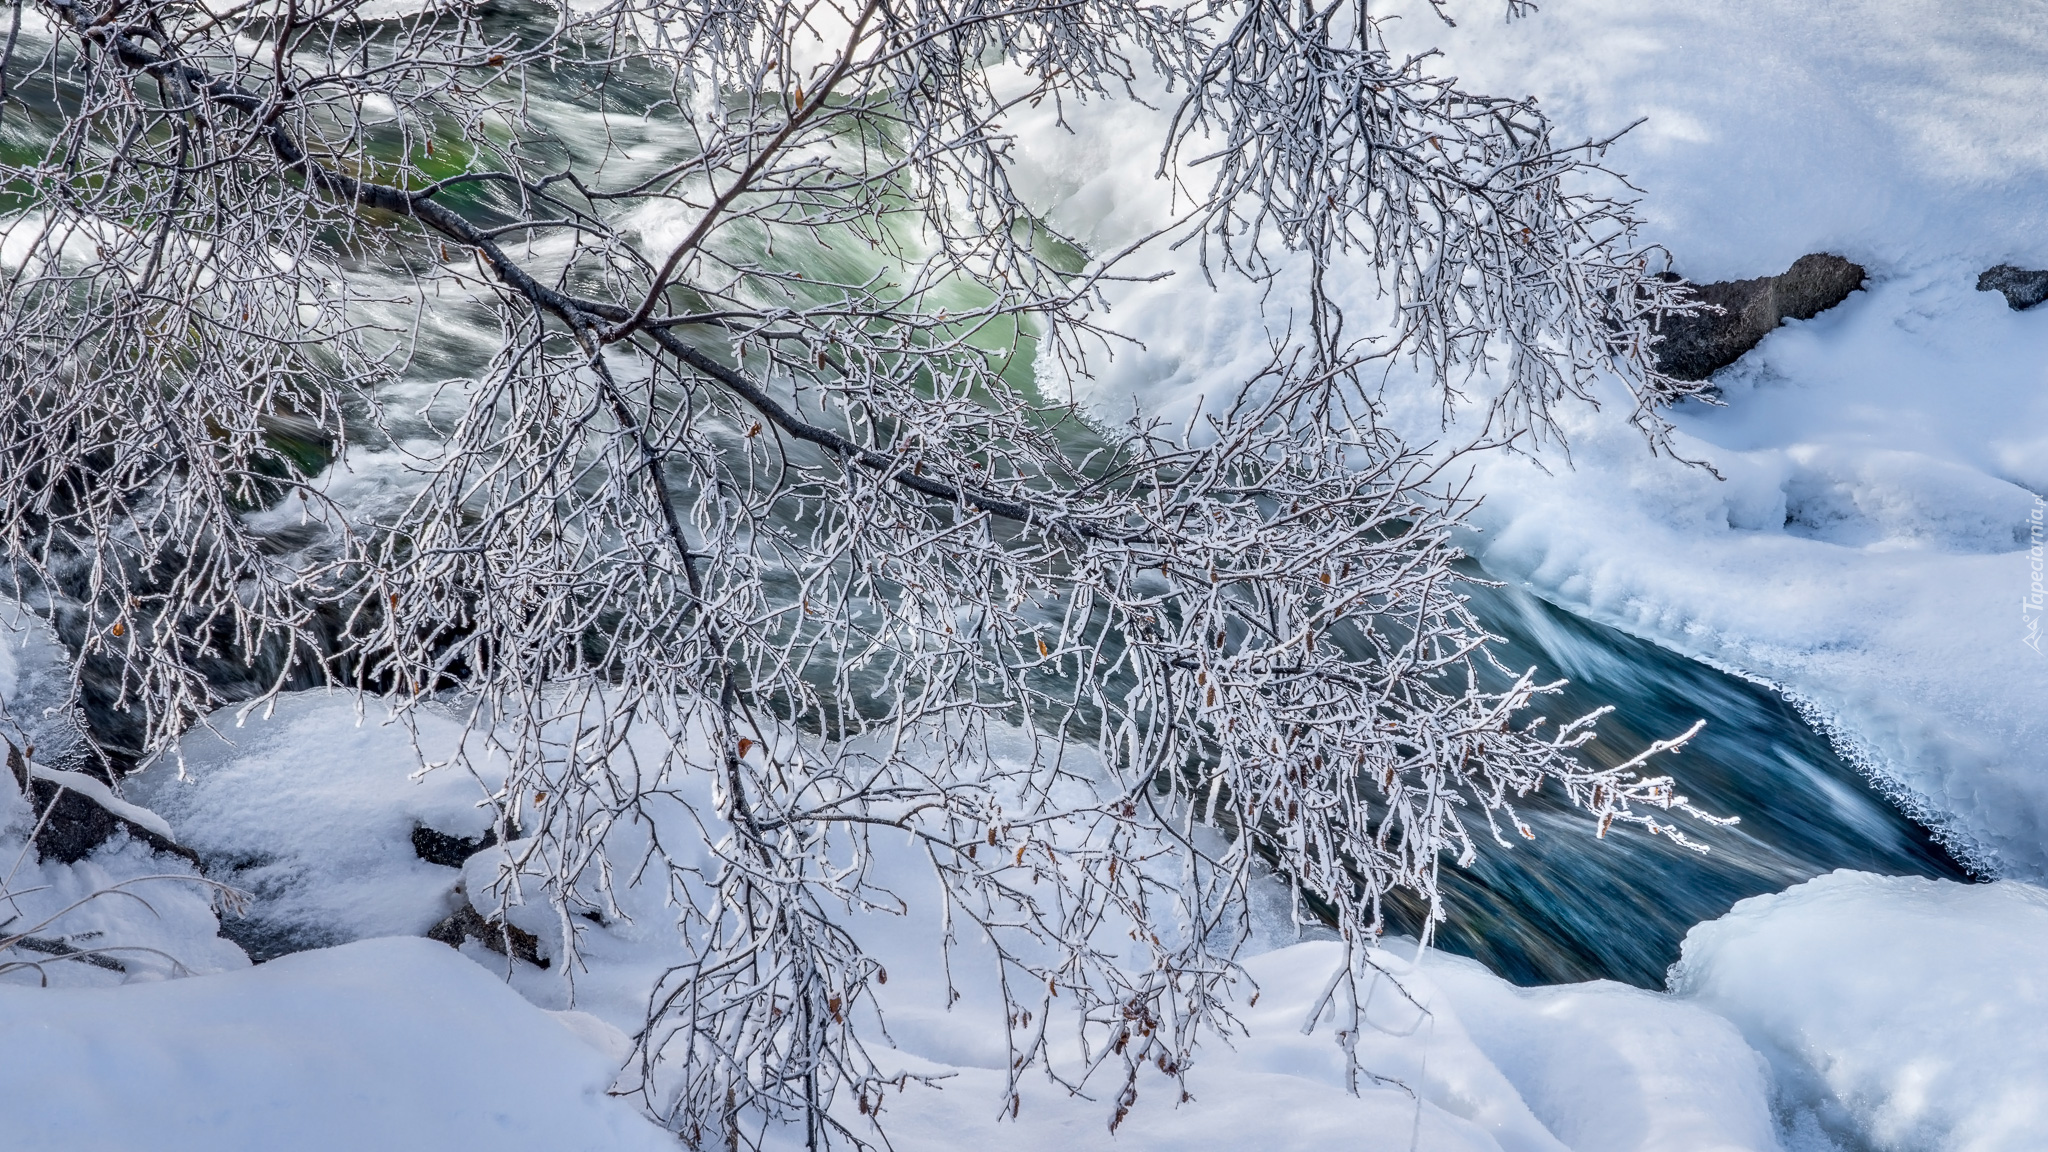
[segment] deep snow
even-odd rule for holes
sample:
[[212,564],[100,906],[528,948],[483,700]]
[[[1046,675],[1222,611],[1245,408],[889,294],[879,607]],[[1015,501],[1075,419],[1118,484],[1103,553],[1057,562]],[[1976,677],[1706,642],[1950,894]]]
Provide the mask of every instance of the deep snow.
[[1979,886],[1838,871],[1776,895],[1753,898],[1690,933],[1671,982],[1674,992],[1735,1022],[1752,1045],[1771,1059],[1794,1127],[1850,1137],[1875,1150],[2039,1148],[2048,1114],[2048,915],[2048,890],[2009,881]]
[[[1607,982],[1517,989],[1474,962],[1393,942],[1378,959],[1396,978],[1376,987],[1361,1058],[1382,1080],[1351,1097],[1328,1023],[1305,1033],[1305,1013],[1341,955],[1334,942],[1284,943],[1250,959],[1238,1009],[1244,1035],[1211,1045],[1189,1079],[1194,1101],[1176,1105],[1164,1077],[1145,1078],[1133,1117],[1112,1137],[1105,1099],[1074,1099],[1046,1083],[1026,1091],[1018,1120],[1003,1119],[1003,1027],[975,986],[987,982],[987,954],[971,946],[955,954],[950,979],[969,995],[949,1006],[932,910],[856,915],[848,925],[892,975],[880,999],[889,1031],[880,1063],[948,1079],[891,1099],[885,1117],[896,1148],[938,1151],[978,1142],[1026,1148],[1316,1149],[1337,1141],[1451,1152],[1676,1152],[1835,1148],[2017,1150],[2032,1147],[2048,1060],[2041,1034],[2048,892],[2016,881],[1974,886],[1843,872],[1749,902],[1692,932],[1668,996]],[[576,1143],[639,1131],[629,1106],[594,1094],[623,1060],[647,991],[676,949],[663,895],[650,887],[620,893],[625,919],[581,928],[583,967],[540,969],[481,949],[388,939],[302,953],[240,975],[238,957],[173,998],[103,987],[95,998],[52,999],[24,989],[0,1008],[36,1045],[127,1044],[133,1075],[37,1094],[29,1126],[104,1114],[108,1146],[121,1145],[130,1116],[160,1112],[197,1147],[256,1146],[296,1115],[385,1147],[391,1132],[485,1131],[501,1121]],[[350,868],[289,870],[259,898],[257,914],[283,919],[360,907],[366,889],[386,889],[395,908],[453,908],[459,880],[485,912],[504,848],[481,851],[464,869],[378,865],[410,855],[414,822],[465,832],[473,813],[432,776],[415,777],[415,752],[374,701],[333,692],[288,696],[273,715],[217,716],[220,732],[190,736],[186,779],[166,760],[142,788],[217,860],[279,860],[320,850],[293,798],[314,777],[349,781]],[[876,883],[911,892],[920,866],[909,846],[877,843]],[[561,958],[560,921],[532,891],[511,919],[540,937],[543,956]],[[23,1057],[0,1068],[1,1096],[59,1075],[50,1062]],[[420,752],[443,758],[458,731],[429,723]],[[161,1086],[167,1055],[183,1045],[205,1058]],[[116,844],[77,869],[105,868],[135,851]],[[419,1081],[451,1094],[444,1110],[423,1109]],[[508,1066],[512,1043],[535,1045],[533,1063]],[[336,934],[374,936],[374,917]],[[301,1051],[288,1037],[320,1035]]]

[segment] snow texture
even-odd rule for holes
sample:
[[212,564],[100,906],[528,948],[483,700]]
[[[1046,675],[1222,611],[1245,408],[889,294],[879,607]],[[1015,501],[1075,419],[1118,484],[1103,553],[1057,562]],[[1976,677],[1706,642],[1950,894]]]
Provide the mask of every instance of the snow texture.
[[[452,771],[419,772],[421,760],[406,726],[388,722],[388,707],[372,699],[359,717],[356,696],[309,693],[284,697],[272,709],[245,714],[226,709],[182,740],[177,757],[163,758],[126,782],[126,795],[161,814],[219,877],[258,895],[258,902],[235,934],[267,953],[377,936],[420,935],[451,912],[456,870],[424,861],[414,851],[412,831],[421,825],[457,838],[479,838],[490,826],[491,810],[484,801],[495,784]],[[448,755],[461,737],[456,723],[432,714],[421,716],[422,732]]]
[[[249,961],[240,948],[219,936],[215,891],[200,882],[197,870],[180,857],[158,854],[123,830],[74,865],[40,860],[29,841],[38,819],[11,772],[0,770],[0,939],[26,935],[31,941],[0,952],[0,964],[17,966],[0,975],[0,982],[72,987],[155,981],[181,975],[247,968]],[[20,744],[63,747],[76,739],[64,702],[68,662],[59,643],[40,628],[7,626],[12,618],[0,613],[0,718],[20,724],[0,728],[0,734]],[[163,833],[167,823],[139,806],[119,800],[98,780],[36,764],[33,774],[72,786],[141,826]],[[94,953],[103,965],[63,959],[52,946]],[[11,1101],[11,1088],[0,1090]]]
[[2048,1115],[2048,1036],[2041,1026],[2048,1000],[2048,891],[2018,881],[1969,886],[1917,878],[1891,878],[1844,871],[1817,878],[1783,893],[1742,900],[1727,916],[1692,930],[1673,976],[1674,991],[1729,1018],[1775,1067],[1786,1107],[1800,1114],[1794,1121],[1852,1147],[1887,1152],[2016,1152],[2039,1148]]
[[615,1063],[593,1021],[564,1019],[530,1005],[493,976],[437,942],[384,938],[295,955],[242,971],[142,986],[53,990],[0,986],[0,1095],[4,1095],[8,1147],[26,1152],[237,1152],[284,1148],[320,1150],[483,1148],[558,1152],[630,1152],[676,1148],[674,1141],[622,1102],[604,1096]]
[[[1659,1149],[1775,1150],[1764,1063],[1726,1022],[1685,1002],[1607,983],[1544,990],[1517,990],[1468,960],[1387,949],[1378,958],[1391,975],[1378,985],[1360,1053],[1383,1081],[1347,1091],[1342,1054],[1328,1024],[1304,1033],[1306,1014],[1342,955],[1333,941],[1297,943],[1251,959],[1238,1015],[1245,1034],[1211,1044],[1189,1080],[1194,1100],[1178,1104],[1168,1079],[1147,1075],[1131,1118],[1112,1136],[1106,1098],[1077,1099],[1049,1083],[1025,1092],[1017,1120],[1004,1118],[1004,1031],[988,953],[970,938],[941,967],[936,902],[916,899],[926,880],[915,848],[885,840],[876,843],[876,882],[905,898],[901,914],[870,909],[846,923],[891,976],[879,989],[888,1047],[875,1053],[883,1068],[946,1076],[941,1085],[891,1097],[883,1119],[896,1149],[957,1149],[964,1144],[1105,1149],[1315,1149],[1368,1132],[1388,1146],[1462,1152],[1617,1152]],[[337,809],[321,836],[383,844],[391,857],[423,812],[441,820],[461,809],[433,807],[438,771],[412,783],[396,768],[364,769],[393,730],[379,725],[380,705],[346,697],[322,693],[285,698],[272,717],[249,716],[233,749],[193,755],[212,735],[187,739],[190,782],[158,793],[184,797],[231,787],[249,803],[169,803],[178,833],[191,843],[275,851],[302,832],[306,813],[263,798],[288,794],[312,777],[330,777]],[[673,909],[661,885],[621,886],[605,923],[558,916],[537,889],[504,890],[499,865],[526,846],[518,841],[473,855],[461,873],[471,903],[536,935],[543,957],[560,960],[565,929],[576,930],[581,964],[537,968],[466,943],[461,952],[543,1008],[570,1011],[622,1064],[625,1034],[639,1028],[649,987],[678,956]],[[377,885],[413,898],[413,880],[386,861],[367,880],[353,868],[304,868],[286,885],[259,892],[254,917],[359,907]],[[676,820],[663,839],[684,846],[699,834],[672,797],[653,797],[644,810],[654,821]],[[622,823],[611,831],[613,855],[628,859],[646,828]],[[445,759],[459,732],[431,726],[420,752]],[[375,1018],[348,1044],[383,1045]],[[437,900],[452,892],[454,871],[435,868]],[[408,978],[392,977],[391,996],[409,999]],[[485,1060],[487,1043],[451,1060]],[[797,1133],[771,1133],[771,1145],[800,1139]],[[1287,928],[1270,924],[1265,938],[1285,938]],[[411,1107],[399,1094],[379,1107]],[[304,994],[330,995],[317,981]]]
[[[1250,959],[1237,1013],[1244,1033],[1208,1046],[1180,1103],[1164,1076],[1141,1079],[1138,1106],[1114,1136],[1105,1105],[1044,1084],[1026,1091],[1016,1120],[1004,1116],[1002,1023],[984,995],[988,958],[970,943],[939,968],[936,913],[913,899],[901,915],[868,911],[849,923],[892,975],[882,991],[888,1031],[880,1062],[946,1079],[890,1098],[884,1117],[895,1148],[922,1152],[976,1145],[1117,1150],[1317,1149],[1338,1142],[1442,1152],[1774,1152],[1785,1147],[2020,1152],[2048,1120],[2038,1085],[2048,1082],[2048,1046],[2038,1026],[2048,997],[2048,892],[2019,882],[1971,886],[1841,872],[1742,905],[1690,934],[1669,996],[1607,983],[1517,989],[1470,961],[1395,944],[1383,950],[1360,1056],[1381,1079],[1350,1095],[1329,1025],[1304,1032],[1305,1019],[1341,950],[1329,940],[1283,946]],[[0,1086],[13,1148],[503,1147],[622,1148],[671,1146],[625,1102],[603,1096],[625,1060],[648,985],[677,952],[664,897],[650,885],[620,892],[621,918],[580,926],[586,968],[542,970],[465,945],[462,954],[425,940],[375,939],[296,954],[247,971],[199,897],[165,903],[157,943],[211,976],[160,983],[167,970],[143,966],[124,976],[68,962],[49,964],[56,988],[0,987]],[[194,785],[216,776],[260,798],[316,773],[339,774],[391,737],[376,704],[326,692],[286,698],[272,718],[250,717],[236,749],[194,766]],[[456,819],[468,806],[435,807],[436,779],[378,770],[341,776],[348,799],[322,834],[395,844],[421,815]],[[276,845],[304,829],[304,815],[280,803],[182,809],[174,829],[192,842]],[[167,865],[123,839],[78,865],[40,870],[67,895]],[[266,897],[297,910],[355,907],[365,881],[340,868],[312,870]],[[74,913],[76,929],[129,935],[153,921],[125,903],[93,902]],[[511,916],[559,957],[562,923],[530,892]],[[914,897],[915,850],[878,843],[877,879]],[[492,912],[497,861],[517,843],[476,855],[463,870],[473,901]],[[459,731],[432,727],[422,752],[444,757]],[[374,881],[410,898],[413,881],[386,866]],[[8,793],[7,824],[18,841],[25,804]],[[455,870],[436,869],[445,901]]]

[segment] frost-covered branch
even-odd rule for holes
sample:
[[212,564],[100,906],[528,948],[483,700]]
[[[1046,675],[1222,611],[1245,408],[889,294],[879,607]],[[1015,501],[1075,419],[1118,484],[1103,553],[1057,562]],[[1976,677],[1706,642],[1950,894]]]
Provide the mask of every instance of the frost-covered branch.
[[[1550,733],[1519,717],[1541,684],[1479,689],[1488,638],[1464,607],[1451,534],[1467,506],[1449,469],[1380,429],[1324,274],[1347,249],[1367,252],[1401,318],[1393,350],[1428,361],[1447,392],[1488,382],[1496,438],[1538,430],[1600,370],[1629,381],[1654,444],[1676,386],[1651,369],[1648,319],[1679,301],[1632,243],[1628,203],[1579,193],[1601,149],[1557,147],[1533,102],[1479,98],[1385,51],[1363,9],[1247,3],[1198,12],[1105,0],[806,4],[721,0],[423,7],[402,16],[267,0],[215,11],[153,0],[38,0],[0,110],[36,126],[35,151],[7,151],[0,237],[0,527],[23,594],[72,626],[85,675],[108,677],[148,752],[225,700],[338,681],[467,717],[469,767],[503,764],[504,902],[542,885],[572,952],[585,916],[619,917],[618,885],[657,884],[671,895],[680,960],[651,993],[636,1084],[649,1110],[700,1145],[746,1140],[772,1120],[860,1140],[894,1077],[866,1055],[878,965],[851,920],[906,904],[876,873],[871,837],[909,838],[936,879],[949,940],[990,950],[1010,1025],[1011,1078],[1120,1076],[1118,1123],[1148,1066],[1176,1080],[1228,1016],[1250,885],[1273,869],[1348,939],[1356,977],[1396,889],[1435,905],[1438,867],[1482,835],[1527,834],[1515,802],[1556,787],[1595,820],[1679,835],[1661,814],[1691,808],[1666,779],[1579,760],[1587,722]],[[1125,99],[1150,74],[1183,94],[1161,170],[1192,198],[1210,274],[1266,276],[1295,258],[1313,267],[1308,334],[1188,427],[1111,426],[1039,394],[1034,362],[1085,366],[1126,253],[1089,253],[1047,225],[1012,185],[1006,119],[1037,103]],[[378,459],[407,477],[395,490],[350,494],[347,470]],[[1078,1028],[1079,1065],[1058,1058],[1051,1025]]]

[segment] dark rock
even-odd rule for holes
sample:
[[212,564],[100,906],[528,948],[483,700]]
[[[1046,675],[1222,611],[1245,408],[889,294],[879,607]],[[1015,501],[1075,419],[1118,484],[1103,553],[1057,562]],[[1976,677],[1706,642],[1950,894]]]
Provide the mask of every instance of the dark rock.
[[458,910],[428,931],[427,938],[458,948],[467,939],[475,939],[489,950],[527,962],[546,970],[551,962],[540,955],[536,936],[515,926],[486,919],[458,892],[458,897],[462,902]]
[[1976,286],[1978,291],[1997,291],[2004,295],[2010,308],[2017,311],[2029,309],[2048,299],[2048,271],[2022,269],[2014,266],[2001,264],[1981,273]]
[[1687,316],[1667,316],[1661,322],[1656,352],[1661,370],[1681,380],[1702,380],[1737,360],[1786,319],[1806,320],[1839,303],[1864,282],[1864,269],[1836,255],[1810,254],[1802,257],[1780,276],[1696,285],[1697,300],[1720,309]]
[[417,856],[425,862],[458,868],[474,854],[497,843],[495,831],[488,831],[480,837],[467,839],[446,834],[422,825],[414,828],[411,834],[411,840]]
[[27,798],[40,823],[33,838],[38,858],[71,865],[84,858],[120,830],[149,845],[154,851],[172,854],[199,865],[197,853],[148,829],[109,812],[89,797],[45,779],[30,776],[24,752],[10,741],[0,741],[7,746],[6,762],[17,786]]

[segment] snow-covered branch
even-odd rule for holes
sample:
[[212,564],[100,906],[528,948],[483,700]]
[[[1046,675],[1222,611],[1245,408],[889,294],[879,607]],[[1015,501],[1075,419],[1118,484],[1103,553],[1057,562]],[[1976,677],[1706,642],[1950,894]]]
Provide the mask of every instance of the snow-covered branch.
[[[1598,370],[1629,381],[1654,444],[1677,385],[1653,371],[1648,321],[1680,300],[1632,244],[1628,203],[1572,190],[1597,170],[1598,145],[1559,147],[1532,102],[1483,99],[1386,52],[1362,8],[1299,9],[1257,0],[1207,13],[1106,0],[806,4],[721,0],[424,7],[403,16],[268,0],[218,10],[152,1],[41,0],[10,71],[6,114],[34,121],[40,153],[7,153],[0,237],[0,527],[24,593],[72,621],[83,667],[111,677],[151,751],[224,699],[332,680],[462,711],[476,735],[462,755],[502,757],[507,902],[539,879],[572,950],[581,916],[616,917],[615,884],[667,885],[681,958],[652,994],[637,1061],[646,1107],[700,1145],[740,1141],[766,1118],[858,1140],[891,1082],[865,1055],[869,986],[885,977],[845,917],[906,902],[869,875],[871,836],[911,837],[927,853],[953,940],[973,933],[999,956],[1016,1080],[1036,1069],[1072,1085],[1118,1068],[1121,1120],[1145,1066],[1178,1078],[1204,1033],[1226,1027],[1249,884],[1272,868],[1349,940],[1355,977],[1396,888],[1434,905],[1439,864],[1481,835],[1526,834],[1515,801],[1557,787],[1593,818],[1678,835],[1661,813],[1691,810],[1667,780],[1577,759],[1586,724],[1548,733],[1518,717],[1541,684],[1479,689],[1488,638],[1464,607],[1452,533],[1466,507],[1451,472],[1379,429],[1321,272],[1341,251],[1367,250],[1402,318],[1397,350],[1425,358],[1449,393],[1492,378],[1498,436],[1543,430]],[[1117,99],[1148,69],[1185,95],[1161,167],[1184,189],[1214,171],[1192,219],[1217,275],[1260,275],[1298,255],[1316,268],[1308,337],[1187,428],[1105,424],[1038,394],[1030,366],[1110,336],[1099,301],[1123,265],[1052,230],[1011,185],[1003,118],[1034,102]],[[404,461],[405,490],[360,502],[334,494],[351,447]],[[679,844],[651,807],[681,804],[700,836]],[[1080,1029],[1078,1067],[1045,1034],[1068,1018]],[[495,338],[450,338],[449,313]]]

